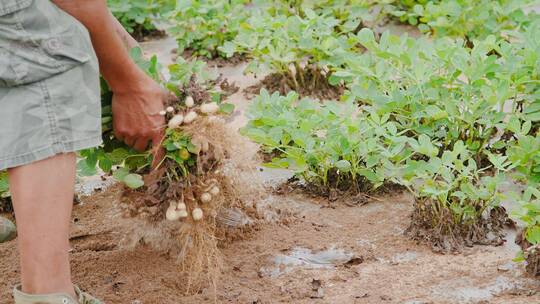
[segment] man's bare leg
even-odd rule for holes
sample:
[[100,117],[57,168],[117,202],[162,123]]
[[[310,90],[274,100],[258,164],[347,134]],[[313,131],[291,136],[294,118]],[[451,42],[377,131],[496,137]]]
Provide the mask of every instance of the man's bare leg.
[[56,155],[48,159],[9,170],[9,176],[10,186],[17,223],[19,249],[20,253],[22,292],[32,294],[66,293],[76,298],[72,283],[69,259],[69,229],[73,202],[76,167],[76,158],[74,153]]

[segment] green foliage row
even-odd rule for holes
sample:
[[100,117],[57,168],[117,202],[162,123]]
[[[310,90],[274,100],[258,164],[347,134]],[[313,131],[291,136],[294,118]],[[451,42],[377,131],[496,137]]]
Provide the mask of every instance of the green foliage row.
[[[334,19],[324,31],[333,31],[337,33],[356,33],[362,28],[376,26],[389,17],[397,18],[401,21],[417,26],[422,32],[431,33],[438,37],[452,36],[470,39],[483,38],[493,34],[506,37],[529,24],[538,14],[525,12],[526,7],[538,2],[538,0],[485,0],[477,1],[455,0],[341,0],[337,1],[321,0],[298,0],[292,1],[274,0],[270,1],[252,0],[239,0],[223,1],[219,0],[185,1],[159,0],[107,0],[111,10],[129,32],[143,33],[154,30],[157,23],[178,41],[179,53],[189,49],[196,55],[210,58],[232,56],[232,48],[230,44],[244,28],[259,28],[263,25],[277,33],[280,29],[275,27],[279,22],[274,22],[273,18],[281,20],[294,16],[307,22],[316,16]],[[294,34],[287,40],[295,40]]]
[[419,27],[422,32],[431,33],[438,37],[444,37],[451,36],[471,39],[483,39],[490,35],[499,35],[503,36],[527,26],[537,15],[533,13],[527,14],[525,10],[528,6],[540,3],[536,0],[480,0],[476,1],[460,0],[398,0],[393,3],[390,14],[399,18],[399,20]]
[[296,15],[289,16],[285,15],[274,15],[264,12],[255,13],[242,25],[238,34],[233,41],[227,42],[220,49],[228,58],[236,54],[244,54],[250,61],[244,72],[260,73],[265,72],[276,73],[285,76],[291,82],[289,86],[297,90],[301,86],[307,86],[307,71],[311,69],[315,73],[325,73],[326,77],[329,77],[333,69],[341,64],[346,53],[354,52],[357,48],[357,42],[353,35],[339,34],[334,31],[334,27],[339,24],[339,20],[332,16],[317,15],[313,10],[306,10],[303,18]]
[[497,153],[505,149],[503,141],[494,142],[498,135],[498,130],[509,130],[504,120],[513,117],[515,111],[504,113],[505,105],[524,102],[528,78],[517,79],[522,67],[521,63],[515,61],[513,47],[503,40],[497,41],[493,35],[476,44],[472,49],[465,47],[463,40],[439,39],[432,41],[426,38],[415,39],[404,36],[393,36],[387,33],[383,34],[378,42],[371,31],[366,29],[359,33],[360,42],[368,51],[360,55],[350,55],[343,69],[334,72],[333,77],[345,82],[349,90],[344,98],[355,100],[368,106],[381,115],[389,114],[398,125],[398,129],[408,132],[411,137],[427,136],[442,150],[451,149],[458,140],[464,141],[470,151],[474,152],[473,157],[479,163],[491,153]]
[[[376,27],[386,20],[394,18],[419,27],[422,32],[431,33],[438,37],[452,36],[470,39],[483,39],[490,35],[497,35],[505,38],[530,24],[539,15],[535,13],[526,13],[526,8],[539,0],[485,0],[477,1],[455,0],[436,1],[416,0],[300,0],[292,1],[274,0],[270,1],[252,0],[236,0],[230,1],[204,0],[202,1],[182,1],[177,3],[174,9],[163,18],[169,25],[168,33],[177,39],[180,51],[190,49],[194,54],[209,57],[229,57],[235,53],[232,45],[237,35],[244,32],[239,40],[241,45],[250,30],[259,29],[263,26],[275,34],[284,35],[277,26],[289,17],[295,17],[305,23],[313,22],[314,16],[333,19],[324,32],[332,31],[339,34],[355,33],[364,27]],[[284,41],[296,41],[294,33]],[[264,43],[258,36],[253,44]],[[241,46],[239,52],[245,52]],[[283,42],[282,47],[288,46]],[[290,28],[283,31],[289,32]]]
[[[335,187],[360,178],[370,183],[374,189],[385,181],[396,182],[408,188],[418,200],[431,202],[434,210],[449,212],[457,225],[465,225],[478,219],[488,210],[498,205],[502,197],[497,188],[506,173],[537,187],[533,182],[538,181],[539,167],[538,146],[540,139],[538,132],[538,44],[528,39],[539,34],[539,23],[534,23],[515,35],[513,43],[491,36],[476,42],[471,49],[463,39],[442,38],[438,39],[400,37],[385,33],[378,40],[371,30],[364,29],[347,37],[358,42],[367,52],[345,51],[340,55],[342,62],[332,66],[331,82],[344,84],[348,90],[342,98],[344,110],[340,111],[335,102],[320,103],[314,100],[298,100],[294,94],[284,97],[263,92],[249,110],[250,122],[242,132],[274,154],[271,166],[292,168],[309,183]],[[338,181],[332,184],[326,179],[331,171]]]
[[[279,24],[289,17],[296,16],[302,18],[307,17],[313,19],[315,14],[334,19],[324,30],[346,32],[354,31],[364,21],[372,21],[371,5],[375,1],[352,1],[348,0],[332,1],[325,0],[307,1],[284,1],[236,0],[230,1],[205,0],[201,1],[188,1],[178,2],[173,13],[167,15],[167,21],[170,26],[167,32],[177,39],[180,53],[188,49],[196,55],[205,56],[210,58],[231,56],[235,54],[232,43],[241,31],[244,37],[252,30],[259,30],[262,25],[277,34],[280,30]],[[300,25],[297,23],[292,23],[288,26]],[[281,20],[275,22],[274,18]],[[242,50],[238,50],[240,54]]]
[[[327,0],[297,1],[289,1],[275,0],[271,1],[253,0],[236,0],[230,1],[205,0],[201,1],[186,1],[178,2],[173,12],[164,17],[169,25],[168,33],[177,39],[180,53],[188,49],[196,55],[211,57],[229,57],[236,53],[232,43],[238,34],[243,32],[241,40],[253,30],[260,30],[262,25],[277,35],[280,31],[279,24],[289,17],[297,17],[301,23],[311,23],[320,22],[320,20],[312,20],[317,16],[331,21],[323,31],[327,32],[348,33],[357,31],[365,24],[374,24],[381,19],[388,1],[364,0],[347,0],[331,1]],[[288,30],[299,23],[288,20]],[[289,41],[296,40],[297,34],[287,39]],[[242,47],[237,51],[242,54]]]
[[284,15],[287,16],[297,16],[304,18],[308,14],[315,14],[328,17],[334,17],[338,22],[332,29],[340,33],[357,32],[364,26],[371,25],[376,25],[384,19],[386,12],[394,6],[389,5],[393,0],[307,0],[285,1],[281,0],[267,1],[259,0],[261,1],[254,1],[256,7],[259,7],[260,12],[270,14],[274,16]]

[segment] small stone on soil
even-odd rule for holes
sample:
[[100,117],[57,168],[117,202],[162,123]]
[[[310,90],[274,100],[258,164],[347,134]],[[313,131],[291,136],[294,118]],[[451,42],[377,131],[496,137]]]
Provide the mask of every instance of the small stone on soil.
[[362,257],[354,257],[349,260],[349,261],[344,264],[347,268],[348,267],[359,265],[363,263],[364,262],[364,258]]
[[499,265],[497,268],[498,271],[503,272],[507,272],[511,270],[515,269],[515,264],[510,262],[502,265]]
[[357,299],[364,298],[368,298],[369,296],[369,294],[367,293],[363,293],[365,294],[357,295],[354,297]]
[[311,283],[312,287],[312,292],[310,298],[317,299],[325,298],[324,297],[324,290],[322,287],[322,281],[318,279],[313,279]]

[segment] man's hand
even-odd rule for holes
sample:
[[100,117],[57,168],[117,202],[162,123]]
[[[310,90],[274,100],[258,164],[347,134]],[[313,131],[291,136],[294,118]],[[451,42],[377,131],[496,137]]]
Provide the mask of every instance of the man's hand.
[[165,118],[158,113],[164,109],[164,103],[165,93],[160,86],[155,83],[152,79],[149,78],[138,85],[130,87],[127,91],[113,92],[112,108],[113,112],[113,126],[116,138],[123,141],[128,145],[133,147],[139,151],[145,151],[148,147],[150,140],[154,146],[160,146],[165,125]]
[[141,70],[137,66],[130,58],[127,49],[136,45],[136,41],[131,38],[114,18],[108,9],[104,0],[52,0],[56,5],[81,22],[89,30],[93,45],[99,60],[101,73],[107,82],[113,93],[113,125],[116,137],[136,149],[141,151],[146,149],[151,140],[154,150],[154,167],[161,159],[164,154],[161,144],[165,123],[164,118],[158,114],[164,107],[165,94],[160,86],[156,83]]

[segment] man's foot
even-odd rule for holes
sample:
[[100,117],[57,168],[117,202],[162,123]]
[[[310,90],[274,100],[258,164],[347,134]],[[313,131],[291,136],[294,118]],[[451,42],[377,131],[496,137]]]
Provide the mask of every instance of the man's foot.
[[3,217],[0,217],[0,243],[6,242],[15,239],[16,235],[17,235],[16,231],[16,227],[13,222]]
[[68,294],[59,293],[44,295],[35,295],[27,294],[21,291],[21,287],[17,285],[14,289],[13,293],[15,304],[104,304],[104,303],[88,294],[83,292],[76,286],[74,287],[79,300],[76,300]]
[[87,293],[83,292],[76,286],[75,287],[75,291],[76,293],[79,297],[79,304],[104,304],[103,302],[99,300]]

